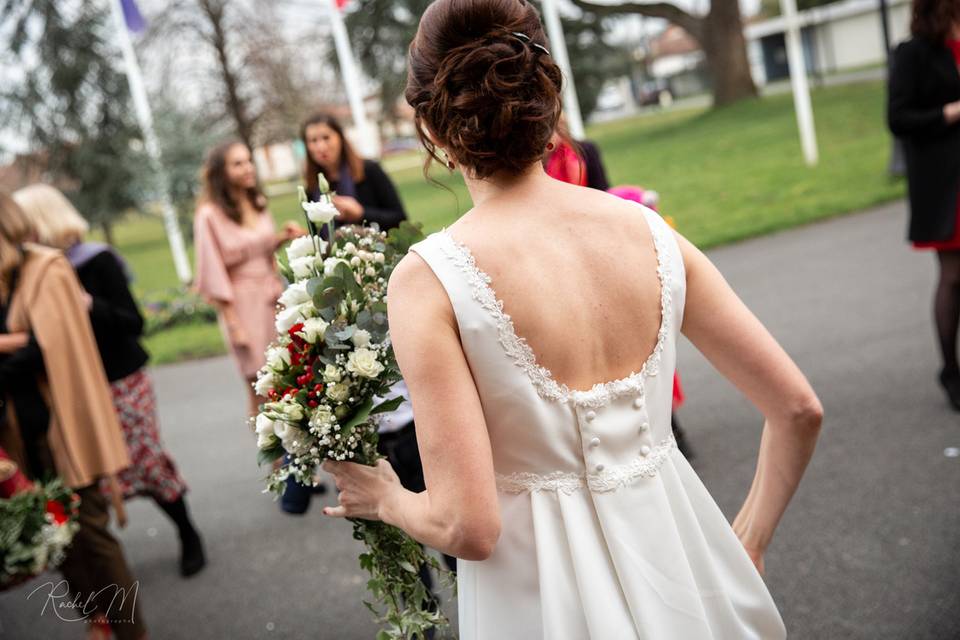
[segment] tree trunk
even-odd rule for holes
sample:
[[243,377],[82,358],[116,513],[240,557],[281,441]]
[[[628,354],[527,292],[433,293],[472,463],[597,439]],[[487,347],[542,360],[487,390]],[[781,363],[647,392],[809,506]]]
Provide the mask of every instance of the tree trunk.
[[115,246],[115,241],[113,231],[113,225],[107,221],[103,221],[101,224],[101,229],[103,233],[105,242],[111,246]]
[[204,0],[201,5],[212,29],[210,41],[216,52],[222,78],[226,93],[228,111],[233,117],[238,135],[248,148],[253,149],[253,124],[248,114],[246,105],[239,91],[239,81],[230,64],[230,59],[227,49],[227,38],[225,24],[225,3],[208,0]]
[[702,47],[712,82],[714,105],[719,106],[758,95],[751,75],[738,0],[712,0],[710,12],[706,17],[698,17],[669,2],[627,2],[619,4],[598,4],[585,0],[572,0],[574,4],[584,10],[600,16],[606,16],[632,13],[664,19],[688,32]]
[[705,24],[700,41],[704,50],[712,78],[714,106],[722,106],[743,99],[757,96],[757,88],[752,78],[743,31],[743,25],[738,0],[712,0],[710,13],[704,18]]

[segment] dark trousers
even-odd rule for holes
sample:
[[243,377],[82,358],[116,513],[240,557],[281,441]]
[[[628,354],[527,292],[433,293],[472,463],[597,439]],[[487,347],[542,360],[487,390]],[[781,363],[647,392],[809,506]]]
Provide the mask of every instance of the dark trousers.
[[[106,618],[118,640],[134,640],[144,635],[146,630],[139,606],[139,585],[135,583],[118,540],[110,532],[108,503],[95,483],[75,491],[81,498],[79,510],[79,528],[60,568],[73,598],[83,603],[89,602]],[[85,612],[92,612],[92,605]]]

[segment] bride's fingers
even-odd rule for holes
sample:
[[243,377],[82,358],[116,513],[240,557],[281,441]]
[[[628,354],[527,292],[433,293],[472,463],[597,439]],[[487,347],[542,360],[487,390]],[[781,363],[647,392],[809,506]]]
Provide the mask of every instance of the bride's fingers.
[[342,518],[347,516],[346,508],[341,505],[333,507],[325,507],[323,510],[323,514],[332,517],[338,517]]

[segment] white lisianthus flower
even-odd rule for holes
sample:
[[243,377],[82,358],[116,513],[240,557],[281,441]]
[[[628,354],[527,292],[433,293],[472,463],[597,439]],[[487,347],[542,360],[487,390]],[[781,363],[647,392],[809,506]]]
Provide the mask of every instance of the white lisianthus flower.
[[335,382],[340,382],[342,378],[342,375],[339,368],[331,364],[327,364],[323,372],[323,377],[324,381],[328,383]]
[[338,211],[332,202],[321,201],[319,202],[302,202],[301,204],[310,221],[318,225],[326,224],[337,217]]
[[291,362],[289,351],[285,347],[276,346],[268,349],[266,356],[266,360],[269,367],[274,370],[277,371],[289,366]]
[[383,372],[384,366],[378,361],[376,352],[366,348],[359,348],[349,354],[346,369],[350,372],[362,377],[373,379]]
[[267,396],[270,391],[274,389],[275,379],[273,372],[269,370],[261,371],[261,372],[255,383],[254,388],[257,395],[263,397]]
[[309,278],[313,273],[314,269],[317,265],[318,261],[316,256],[312,255],[304,256],[291,261],[290,266],[295,278],[300,279]]
[[[274,404],[274,406],[279,413],[283,415],[283,420],[293,423],[298,422],[304,418],[303,408],[295,401],[285,399]],[[277,421],[278,425],[281,421]]]
[[[287,248],[286,253],[289,261],[306,256],[315,255],[316,251],[315,239],[310,234],[293,239]],[[316,240],[320,245],[322,251],[325,247],[325,242],[317,238]]]
[[299,333],[307,343],[313,344],[324,338],[326,329],[329,325],[321,318],[309,318],[304,321],[303,329]]
[[353,256],[350,260],[350,265],[353,267],[358,267],[362,263],[361,258],[357,256]]
[[351,339],[354,345],[359,348],[365,347],[370,344],[370,334],[367,330],[357,329],[354,333]]
[[328,277],[334,275],[334,271],[336,268],[337,264],[342,263],[350,267],[349,263],[345,260],[340,258],[331,257],[326,259],[323,264],[323,268],[324,276]]
[[350,388],[347,383],[339,382],[328,386],[326,392],[327,396],[336,402],[344,402],[350,397]]
[[277,315],[275,326],[279,334],[285,334],[295,324],[303,319],[304,313],[308,304],[305,303],[281,310]]
[[265,448],[271,446],[276,438],[275,425],[276,423],[264,414],[259,414],[256,419],[256,433],[258,437],[257,444],[258,448]]
[[288,308],[302,304],[311,300],[307,292],[307,281],[298,281],[288,286],[279,299],[279,303]]
[[358,251],[356,245],[352,242],[348,242],[343,246],[343,251],[348,254],[354,254]]

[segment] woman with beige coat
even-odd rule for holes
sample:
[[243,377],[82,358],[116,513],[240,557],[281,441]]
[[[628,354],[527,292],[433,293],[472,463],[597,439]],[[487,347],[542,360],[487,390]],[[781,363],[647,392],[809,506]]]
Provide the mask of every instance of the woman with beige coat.
[[[61,567],[72,597],[84,603],[89,597],[98,618],[107,621],[118,639],[142,638],[147,635],[138,602],[137,586],[127,565],[120,543],[109,531],[108,503],[98,488],[101,478],[112,478],[111,486],[116,486],[115,476],[130,463],[78,282],[69,263],[60,252],[29,243],[30,225],[20,207],[8,196],[0,192],[0,403],[0,444],[27,475],[35,479],[55,473],[80,496],[79,530]],[[115,490],[112,501],[120,524],[126,524],[121,497]]]

